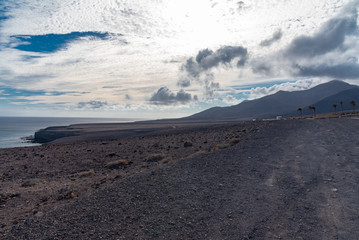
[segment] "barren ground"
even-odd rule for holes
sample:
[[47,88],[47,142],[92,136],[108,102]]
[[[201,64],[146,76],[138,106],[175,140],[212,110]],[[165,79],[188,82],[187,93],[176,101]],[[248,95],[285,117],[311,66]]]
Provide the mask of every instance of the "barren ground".
[[[237,140],[258,130],[262,127],[263,123],[239,123],[237,124],[215,124],[199,127],[184,126],[174,129],[166,125],[157,126],[158,130],[151,130],[149,134],[140,136],[130,137],[132,133],[138,135],[137,131],[130,131],[126,130],[119,132],[116,126],[105,125],[107,130],[102,133],[97,124],[89,126],[94,133],[90,135],[90,139],[104,139],[122,137],[118,140],[104,140],[81,142],[87,140],[88,134],[55,140],[55,144],[47,144],[37,147],[16,148],[10,149],[0,149],[0,238],[14,226],[21,224],[29,217],[38,217],[55,208],[68,204],[89,193],[128,176],[162,165],[175,162],[187,157],[214,151],[216,146],[227,147],[230,141]],[[75,125],[86,130],[86,126]],[[120,124],[120,128],[129,127]],[[141,125],[141,129],[150,127]],[[116,129],[112,132],[114,126]]]
[[[223,239],[356,239],[359,231],[359,120],[351,118],[275,121],[267,123],[231,126],[171,133],[102,142],[95,142],[66,145],[50,145],[34,148],[9,149],[0,151],[2,176],[1,185],[2,202],[0,220],[3,224],[2,239]],[[109,169],[103,164],[120,159],[127,160],[117,169]],[[162,160],[152,161],[153,153],[163,153]],[[227,143],[233,139],[231,147],[223,145],[215,147],[218,143]]]

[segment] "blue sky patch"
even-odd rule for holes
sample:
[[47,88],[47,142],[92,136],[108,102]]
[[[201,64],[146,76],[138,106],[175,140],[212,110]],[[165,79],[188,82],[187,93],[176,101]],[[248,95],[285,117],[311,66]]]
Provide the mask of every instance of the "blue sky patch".
[[15,89],[11,88],[1,88],[0,86],[0,96],[6,96],[7,98],[20,97],[39,96],[59,96],[69,94],[81,94],[78,92],[66,92],[54,91],[50,91],[36,90],[38,91],[32,90]]
[[268,88],[274,85],[285,83],[293,83],[297,81],[298,80],[293,80],[291,81],[287,80],[284,80],[280,81],[274,81],[259,83],[255,84],[241,85],[236,85],[230,86],[233,88],[237,90],[249,90],[253,88],[260,87],[264,87]]
[[110,35],[110,33],[104,32],[73,32],[66,34],[57,34],[35,35],[18,35],[10,36],[17,41],[21,42],[14,48],[23,51],[31,52],[48,53],[52,53],[62,49],[69,43],[84,37],[91,37],[98,38],[103,40],[108,38]]
[[0,24],[2,20],[3,21],[9,18],[6,14],[6,13],[8,10],[6,6],[4,6],[4,4],[0,2]]

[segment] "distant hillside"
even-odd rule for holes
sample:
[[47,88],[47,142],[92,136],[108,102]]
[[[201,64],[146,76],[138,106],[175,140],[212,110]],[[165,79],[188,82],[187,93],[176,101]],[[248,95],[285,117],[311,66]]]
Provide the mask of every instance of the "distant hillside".
[[[354,88],[347,90],[341,92],[332,96],[330,96],[322,100],[310,105],[315,107],[316,109],[316,113],[319,114],[324,113],[333,112],[336,110],[332,107],[334,103],[335,104],[337,105],[336,111],[341,113],[341,107],[339,103],[340,101],[344,102],[342,106],[344,111],[352,110],[352,107],[350,106],[350,102],[355,101],[358,105],[359,103],[359,89],[358,87],[354,87]],[[309,105],[303,108],[303,115],[307,115],[311,114],[310,110],[309,109]],[[294,111],[286,115],[290,116],[295,116],[299,114]]]
[[[226,107],[214,107],[182,119],[189,120],[213,120],[217,121],[226,120],[249,120],[254,118],[258,119],[265,118],[271,118],[281,114],[283,116],[291,114],[296,115],[296,110],[300,107],[304,109],[310,105],[318,104],[318,110],[327,103],[326,101],[331,102],[328,109],[335,103],[334,99],[344,96],[346,90],[358,89],[358,86],[351,85],[342,81],[334,80],[327,83],[322,84],[307,90],[290,92],[284,91],[280,91],[272,95],[270,95],[257,99],[249,101],[245,101],[237,105]],[[354,97],[355,91],[353,90],[348,97],[355,101]],[[344,98],[340,100],[345,102]],[[325,110],[329,112],[333,110]]]

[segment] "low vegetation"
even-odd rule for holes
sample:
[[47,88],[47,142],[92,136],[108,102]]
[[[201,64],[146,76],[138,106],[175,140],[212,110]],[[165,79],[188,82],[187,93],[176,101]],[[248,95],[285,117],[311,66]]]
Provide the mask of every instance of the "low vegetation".
[[217,144],[213,149],[213,151],[216,151],[222,149],[229,148],[230,146],[230,144],[226,143],[222,143],[224,144]]
[[117,161],[112,161],[105,164],[105,167],[111,169],[116,169],[123,168],[132,163],[126,160],[115,160]]
[[145,162],[158,162],[166,158],[167,157],[163,154],[153,154],[149,156],[145,159]]
[[167,157],[163,159],[159,162],[162,164],[166,164],[169,163],[174,162],[174,159],[171,157]]
[[78,176],[83,177],[87,177],[95,174],[95,171],[93,169],[89,169],[91,170],[79,172],[78,175]]
[[240,142],[240,138],[234,138],[229,141],[229,145],[231,145],[231,146],[236,144]]
[[199,150],[201,151],[198,151],[194,153],[189,155],[188,158],[190,158],[198,156],[203,154],[207,152],[203,150]]

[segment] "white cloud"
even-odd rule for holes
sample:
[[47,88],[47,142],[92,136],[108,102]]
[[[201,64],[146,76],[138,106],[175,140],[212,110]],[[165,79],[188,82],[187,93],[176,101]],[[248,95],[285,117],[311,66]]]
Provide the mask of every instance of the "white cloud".
[[[200,0],[167,1],[151,0],[147,1],[137,0],[44,0],[40,1],[26,0],[16,0],[6,2],[10,7],[12,17],[2,22],[0,30],[0,86],[32,90],[49,90],[68,91],[75,90],[83,93],[75,95],[28,97],[45,103],[67,102],[69,107],[81,102],[88,102],[94,99],[106,99],[108,106],[132,106],[130,110],[147,108],[147,101],[153,92],[164,86],[178,93],[177,84],[180,67],[188,57],[193,56],[201,49],[219,49],[224,46],[243,46],[247,48],[252,59],[265,58],[288,44],[295,37],[304,33],[312,33],[324,22],[339,12],[347,1],[341,0],[317,1],[306,0],[302,1],[269,0],[264,2],[260,0],[246,1],[222,1]],[[62,34],[77,31],[98,31],[119,34],[124,36],[115,36],[105,40],[95,39],[82,39],[71,43],[63,50],[48,54],[31,54],[42,57],[24,61],[24,52],[12,49],[8,44],[10,35],[34,35],[54,33]],[[256,75],[246,69],[240,70],[221,66],[213,69],[216,78],[214,82],[220,82],[220,89],[229,89],[234,84],[239,85],[268,80],[263,78],[258,80]],[[272,35],[278,29],[282,29],[283,35],[280,41],[270,47],[264,49],[259,47],[260,42]],[[251,97],[260,96],[274,92],[279,88],[285,89],[284,85],[266,89],[258,89],[252,93]],[[204,99],[200,84],[193,84],[192,89],[200,99]],[[223,103],[230,104],[239,102],[231,95],[222,97]],[[281,77],[289,77],[279,69],[273,73]],[[165,107],[148,105],[148,109],[156,111]],[[348,52],[347,57],[357,56],[357,51]],[[355,43],[357,39],[348,39],[347,45]],[[124,112],[128,107],[118,107]],[[301,83],[304,89],[306,83]],[[297,88],[292,84],[292,90]]]
[[305,80],[300,80],[293,82],[287,82],[279,84],[276,84],[269,87],[258,87],[250,89],[249,94],[249,99],[254,99],[273,94],[277,93],[279,91],[295,91],[306,90],[316,86],[325,82],[326,82],[326,80],[314,79],[303,79]]
[[222,101],[226,104],[231,105],[236,105],[242,102],[245,99],[238,99],[234,97],[231,95],[226,95]]

